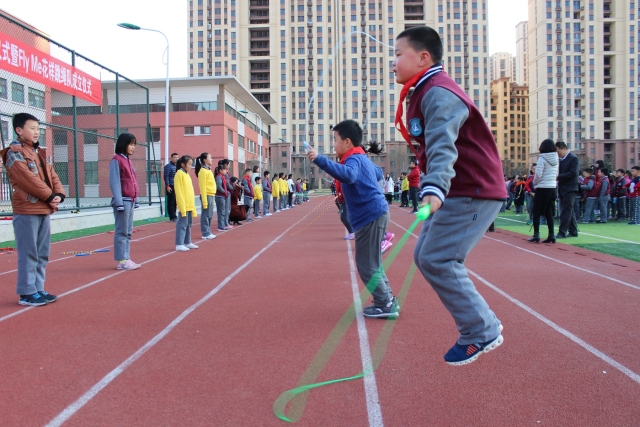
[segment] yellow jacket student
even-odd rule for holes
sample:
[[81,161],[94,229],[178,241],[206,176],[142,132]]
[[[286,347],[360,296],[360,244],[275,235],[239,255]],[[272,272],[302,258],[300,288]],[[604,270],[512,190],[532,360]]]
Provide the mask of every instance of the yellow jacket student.
[[280,188],[279,183],[279,179],[274,178],[272,182],[272,196],[277,199],[279,198]]
[[174,186],[176,198],[176,203],[179,211],[183,217],[187,217],[186,213],[189,211],[192,212],[192,217],[197,217],[197,214],[195,204],[195,197],[193,185],[190,175],[181,168],[176,173],[174,180]]
[[217,188],[213,174],[210,168],[202,167],[198,174],[198,180],[200,191],[201,201],[203,209],[208,209],[208,203],[207,196],[215,197],[216,192]]
[[407,177],[404,177],[401,184],[401,191],[409,191],[409,181]]
[[261,184],[259,185],[254,185],[254,189],[253,187],[254,193],[254,200],[258,201],[262,201],[263,199],[263,194],[261,186]]
[[282,179],[280,181],[280,194],[283,195],[288,195],[289,189],[288,185],[286,180]]

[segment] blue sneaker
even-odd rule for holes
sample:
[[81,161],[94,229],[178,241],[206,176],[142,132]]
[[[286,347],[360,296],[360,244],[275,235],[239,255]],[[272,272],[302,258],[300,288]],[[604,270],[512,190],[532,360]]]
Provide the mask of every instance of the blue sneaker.
[[446,363],[455,366],[459,366],[471,363],[477,359],[482,353],[486,353],[497,348],[502,344],[504,340],[502,335],[500,335],[496,338],[487,342],[465,345],[461,345],[457,343],[445,354],[444,359]]
[[20,305],[33,306],[41,306],[45,305],[49,302],[44,298],[37,292],[30,295],[20,295],[19,302]]
[[58,296],[52,295],[44,291],[40,291],[39,294],[39,295],[47,301],[47,303],[51,303],[56,301]]

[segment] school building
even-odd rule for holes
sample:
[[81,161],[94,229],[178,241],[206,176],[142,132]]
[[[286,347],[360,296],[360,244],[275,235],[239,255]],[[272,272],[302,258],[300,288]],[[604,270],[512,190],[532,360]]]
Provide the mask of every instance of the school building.
[[[170,79],[169,152],[196,157],[205,151],[211,154],[215,165],[217,161],[226,158],[231,161],[231,174],[237,176],[244,172],[244,168],[259,165],[261,149],[263,169],[269,158],[270,126],[276,122],[269,113],[234,76]],[[137,80],[137,82],[148,89],[150,136],[151,141],[147,141],[147,93],[132,84],[119,82],[117,92],[115,82],[102,82],[103,103],[100,107],[81,100],[77,101],[77,124],[84,132],[78,135],[78,155],[82,160],[78,167],[78,181],[85,184],[80,190],[99,198],[110,196],[108,181],[108,163],[113,155],[113,140],[99,136],[127,132],[134,134],[139,142],[151,142],[149,149],[141,147],[137,150],[133,160],[141,187],[149,186],[152,196],[157,195],[158,189],[155,183],[161,175],[165,162],[165,79]],[[65,181],[65,168],[74,166],[69,160],[74,158],[73,131],[54,130],[54,152],[53,159],[61,180]],[[55,92],[52,101],[53,123],[70,127],[73,121],[72,110],[68,98],[56,97]],[[156,159],[151,168],[147,183],[145,166],[147,158]],[[115,123],[116,97],[119,105],[119,123]],[[194,174],[194,184],[198,195],[197,182]],[[146,194],[146,189],[141,188],[141,193]],[[69,175],[76,172],[69,170]]]

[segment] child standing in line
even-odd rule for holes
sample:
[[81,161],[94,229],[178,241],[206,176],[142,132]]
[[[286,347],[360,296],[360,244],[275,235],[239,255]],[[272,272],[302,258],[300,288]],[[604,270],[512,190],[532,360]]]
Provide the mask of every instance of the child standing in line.
[[218,224],[217,231],[221,232],[229,230],[229,226],[227,214],[227,208],[228,190],[227,179],[225,173],[224,165],[221,162],[215,170],[215,174],[216,192],[215,196]]
[[271,214],[269,211],[272,194],[272,185],[269,178],[270,176],[270,172],[266,170],[263,174],[265,179],[262,182],[263,200],[263,216],[270,216]]
[[262,186],[260,177],[255,177],[255,184],[253,188],[254,193],[253,196],[253,206],[256,219],[257,218],[262,218],[260,215],[260,203],[263,199]]
[[109,182],[112,195],[111,204],[113,209],[115,221],[114,242],[114,259],[118,261],[116,270],[135,270],[141,267],[130,259],[130,246],[133,229],[134,209],[138,207],[137,197],[139,193],[139,189],[135,171],[130,158],[134,153],[136,146],[136,137],[129,133],[124,133],[119,136],[115,145],[115,154],[109,164]]
[[[250,222],[254,221],[251,218],[251,211],[253,208],[254,202],[253,204],[254,190],[252,180],[250,174],[252,169],[246,169],[243,177],[241,183],[243,187],[243,195],[244,197],[243,204],[247,206],[246,221]],[[254,214],[259,216],[259,212]]]
[[288,185],[286,177],[284,173],[280,173],[279,176],[280,192],[279,190],[280,198],[280,209],[282,210],[286,210],[288,209],[287,205],[289,188]]
[[201,206],[202,207],[200,225],[203,240],[211,240],[217,238],[211,231],[211,223],[213,214],[214,200],[217,188],[214,176],[211,170],[212,158],[208,152],[203,152],[196,160],[195,173],[198,180],[200,192]]
[[309,201],[308,192],[308,181],[309,180],[305,179],[302,184],[303,194],[303,202],[307,202]]
[[176,165],[177,169],[174,181],[178,214],[178,220],[176,223],[176,237],[175,241],[176,247],[176,251],[188,251],[199,247],[192,243],[191,236],[192,218],[197,216],[195,205],[195,195],[192,180],[189,174],[193,161],[191,157],[187,155],[183,155],[178,161]]
[[13,191],[12,203],[13,213],[13,225],[18,255],[16,292],[19,296],[19,305],[40,306],[57,301],[57,297],[48,293],[44,289],[46,270],[50,252],[50,215],[58,209],[58,205],[64,201],[65,195],[63,187],[52,166],[47,163],[46,148],[40,148],[38,140],[40,132],[39,121],[35,116],[25,113],[20,113],[13,116],[13,130],[19,137],[0,153],[4,168],[8,175]]
[[630,212],[630,220],[629,225],[640,225],[640,166],[635,166],[631,168],[631,173],[632,179],[629,188]]
[[598,170],[597,174],[598,178],[598,182],[600,191],[597,199],[600,213],[600,219],[596,222],[601,223],[607,223],[608,217],[608,207],[610,199],[611,188],[608,169],[603,167]]
[[[497,215],[507,195],[503,179],[502,165],[494,138],[481,112],[456,82],[445,73],[442,65],[443,47],[439,33],[430,27],[420,26],[402,31],[396,38],[393,68],[397,83],[404,85],[398,101],[396,126],[412,149],[411,139],[418,143],[417,156],[419,167],[424,174],[421,178],[419,199],[425,205],[429,205],[432,215],[424,222],[414,253],[415,263],[453,317],[459,333],[457,341],[444,357],[446,364],[461,365],[475,361],[479,355],[490,351],[502,344],[501,323],[470,280],[464,263],[468,254],[480,240]],[[404,102],[408,92],[414,86],[407,110],[408,132],[402,120]]]
[[[362,146],[362,130],[358,123],[352,120],[346,120],[333,127],[334,144],[336,155],[341,159],[340,163],[334,162],[312,149],[308,153],[308,157],[319,167],[340,182],[346,205],[349,222],[353,228],[355,236],[355,260],[358,272],[363,282],[370,291],[373,287],[373,305],[364,308],[363,315],[370,318],[397,318],[399,314],[399,307],[396,299],[392,294],[388,279],[382,267],[381,244],[385,236],[389,218],[388,205],[382,192],[377,183],[382,179],[382,170],[371,162]],[[369,152],[378,154],[382,151],[376,142],[370,146]]]
[[274,177],[272,183],[273,205],[273,212],[275,213],[279,212],[279,198],[280,190],[279,175],[278,173],[274,173]]
[[301,180],[302,179],[298,178],[295,183],[296,194],[295,195],[295,204],[299,205],[302,204],[302,185]]
[[599,192],[598,181],[592,176],[593,170],[592,168],[585,168],[582,173],[584,180],[583,184],[580,185],[580,189],[584,192],[586,198],[585,203],[585,208],[582,223],[595,223],[595,211]]

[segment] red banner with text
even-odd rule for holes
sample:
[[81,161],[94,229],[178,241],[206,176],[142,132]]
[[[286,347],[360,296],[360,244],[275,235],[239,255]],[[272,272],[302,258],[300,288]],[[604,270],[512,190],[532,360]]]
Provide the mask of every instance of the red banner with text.
[[62,92],[81,98],[98,105],[102,105],[102,92],[100,80],[37,49],[27,44],[10,37],[0,32],[0,68],[10,72],[51,87]]

